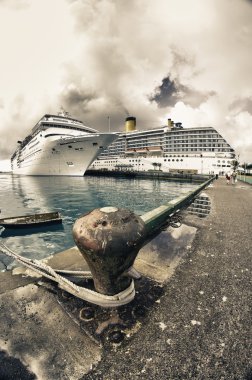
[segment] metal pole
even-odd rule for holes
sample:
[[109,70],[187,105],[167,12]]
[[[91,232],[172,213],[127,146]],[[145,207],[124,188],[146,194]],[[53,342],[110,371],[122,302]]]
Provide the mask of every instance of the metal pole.
[[108,127],[110,133],[110,116],[108,116]]

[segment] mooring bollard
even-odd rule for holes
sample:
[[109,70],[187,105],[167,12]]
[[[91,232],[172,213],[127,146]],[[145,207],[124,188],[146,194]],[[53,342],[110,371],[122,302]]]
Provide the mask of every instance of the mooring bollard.
[[95,288],[97,292],[108,295],[114,295],[124,290],[130,285],[131,279],[125,274],[132,266],[145,237],[145,226],[144,221],[130,210],[111,207],[104,207],[100,209],[96,209],[89,213],[78,218],[73,227],[73,235],[75,242],[84,258],[88,264],[93,277]]

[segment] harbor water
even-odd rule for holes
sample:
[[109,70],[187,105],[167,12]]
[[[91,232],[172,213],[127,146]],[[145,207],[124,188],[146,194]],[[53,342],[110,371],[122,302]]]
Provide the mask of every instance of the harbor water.
[[[112,206],[129,209],[140,215],[169,201],[186,192],[193,190],[198,185],[191,182],[175,182],[163,180],[85,176],[81,177],[41,177],[19,176],[7,174],[0,174],[1,187],[0,196],[0,218],[38,213],[59,211],[63,220],[62,225],[49,226],[37,229],[9,230],[0,227],[0,233],[1,241],[18,254],[31,258],[41,259],[74,246],[71,228],[78,217],[96,208],[107,206]],[[15,263],[9,258],[0,253],[0,271],[12,268]]]

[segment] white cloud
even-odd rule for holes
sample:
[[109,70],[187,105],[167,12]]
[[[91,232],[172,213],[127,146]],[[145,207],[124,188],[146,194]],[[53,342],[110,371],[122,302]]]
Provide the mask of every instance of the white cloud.
[[10,171],[11,169],[10,161],[8,160],[1,160],[0,163],[0,172],[3,171],[3,172]]

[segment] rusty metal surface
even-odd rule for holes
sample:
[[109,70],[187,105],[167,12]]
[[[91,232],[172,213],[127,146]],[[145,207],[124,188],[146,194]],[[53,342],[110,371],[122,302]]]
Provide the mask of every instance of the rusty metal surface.
[[77,219],[73,227],[73,236],[77,246],[88,264],[93,276],[95,288],[97,292],[108,295],[113,295],[125,290],[130,284],[130,278],[123,273],[128,270],[133,264],[139,250],[144,240],[145,234],[145,225],[142,219],[129,210],[110,207],[106,207],[101,209],[96,209],[89,213]]
[[[133,335],[138,332],[141,327],[145,322],[149,314],[160,301],[159,300],[163,293],[163,285],[145,277],[135,281],[136,295],[135,299],[129,304],[116,308],[103,308],[78,299],[67,293],[61,290],[54,288],[57,293],[58,301],[67,314],[78,324],[84,332],[96,342],[107,348],[111,348],[115,345],[122,345],[127,346]],[[91,280],[86,280],[85,286],[92,288],[93,285]]]

